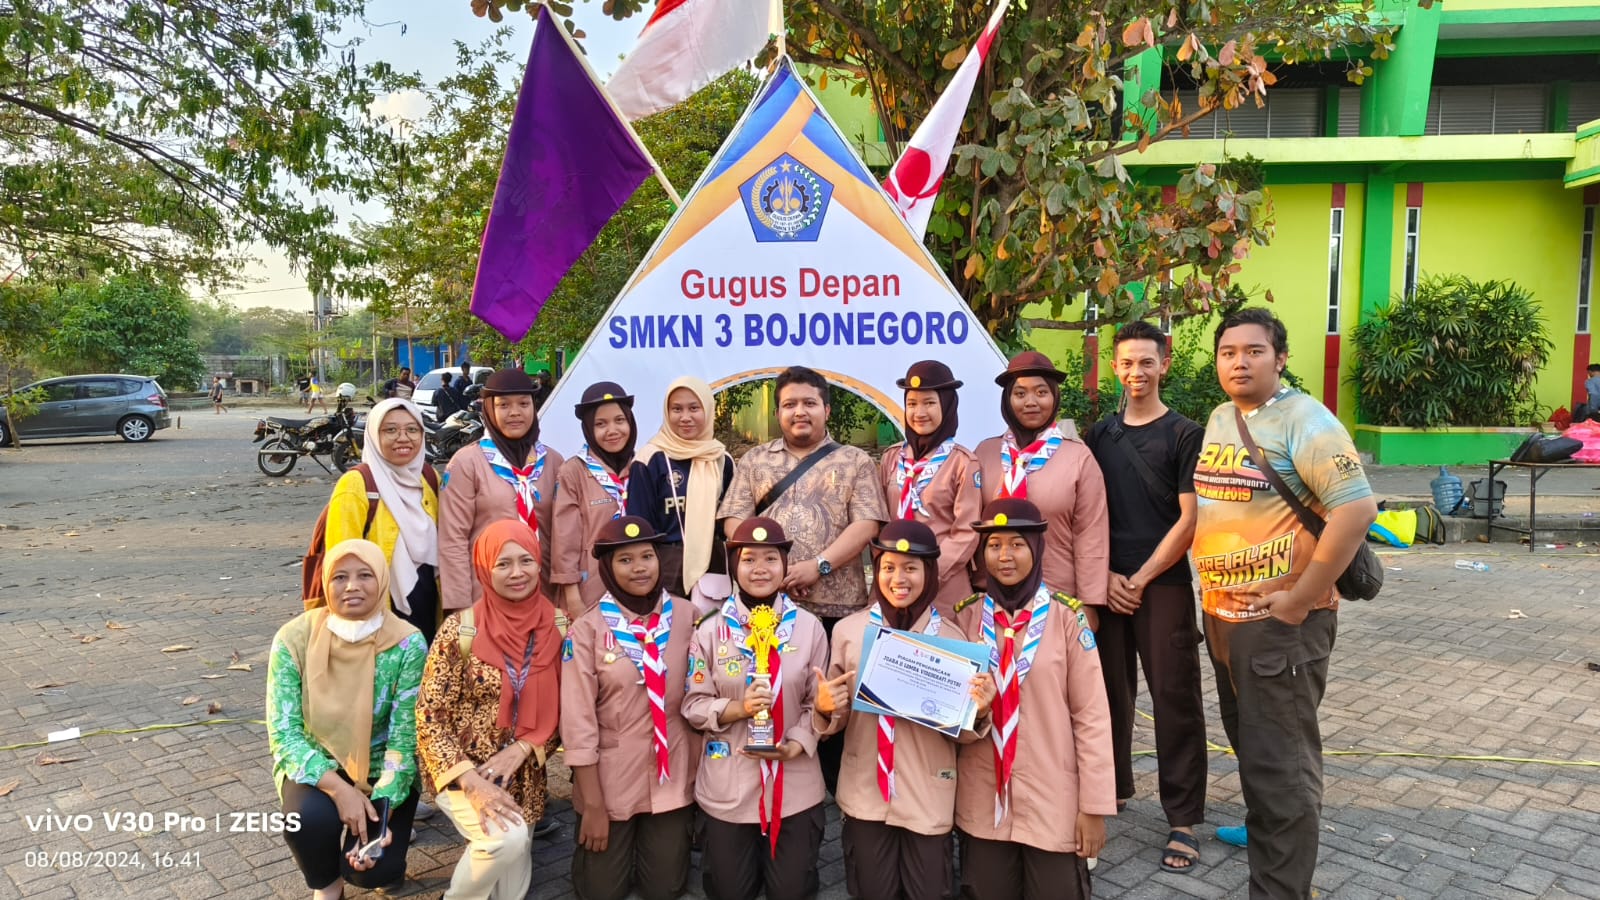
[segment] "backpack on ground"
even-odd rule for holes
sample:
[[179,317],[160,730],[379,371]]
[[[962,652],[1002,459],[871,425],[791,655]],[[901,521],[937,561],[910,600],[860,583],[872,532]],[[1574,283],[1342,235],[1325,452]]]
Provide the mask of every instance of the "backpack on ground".
[[[325,554],[328,508],[326,503],[314,526],[309,548],[302,561],[302,597],[304,609],[308,610],[327,605],[322,580],[323,559]],[[363,462],[352,470],[360,473],[363,479],[368,505],[362,532],[363,539],[367,536],[374,520],[379,498],[376,483],[369,466]],[[440,487],[437,472],[431,465],[423,464],[423,478],[427,485],[438,495]]]
[[1447,542],[1443,518],[1439,510],[1432,503],[1419,505],[1413,508],[1417,516],[1416,533],[1416,541],[1442,545]]

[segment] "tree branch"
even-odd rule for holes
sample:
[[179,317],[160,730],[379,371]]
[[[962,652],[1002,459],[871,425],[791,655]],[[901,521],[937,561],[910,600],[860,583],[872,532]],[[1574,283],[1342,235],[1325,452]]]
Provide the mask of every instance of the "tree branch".
[[813,0],[815,5],[843,25],[869,50],[904,79],[907,85],[915,87],[922,98],[931,105],[933,95],[929,83],[907,63],[880,41],[874,33],[856,24],[860,17],[848,15],[834,0]]

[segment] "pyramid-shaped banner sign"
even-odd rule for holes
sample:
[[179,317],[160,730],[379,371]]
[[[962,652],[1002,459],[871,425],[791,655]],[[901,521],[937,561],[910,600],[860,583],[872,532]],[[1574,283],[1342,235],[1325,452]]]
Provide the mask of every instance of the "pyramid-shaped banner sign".
[[989,336],[791,65],[785,58],[762,87],[719,153],[597,327],[542,409],[541,440],[565,452],[576,453],[583,443],[579,422],[569,412],[590,383],[613,380],[633,394],[641,444],[660,427],[665,387],[679,375],[699,375],[717,391],[742,382],[773,377],[791,364],[812,367],[834,384],[863,396],[898,424],[903,420],[902,391],[894,384],[916,360],[941,359],[963,381],[959,440],[968,446],[1003,431],[993,379],[1006,360]]

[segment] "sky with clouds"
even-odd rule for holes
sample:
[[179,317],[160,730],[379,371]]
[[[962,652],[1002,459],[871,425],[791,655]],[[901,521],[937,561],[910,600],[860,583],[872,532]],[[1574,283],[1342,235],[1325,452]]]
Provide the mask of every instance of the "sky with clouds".
[[[455,71],[455,41],[476,45],[490,35],[497,25],[472,14],[470,0],[369,0],[367,25],[352,25],[347,32],[363,40],[359,58],[388,61],[399,70],[418,72],[427,83],[435,83]],[[313,302],[302,278],[291,270],[288,260],[265,246],[254,248],[259,260],[244,272],[244,285],[219,293],[218,297],[242,309],[262,305],[310,312]],[[584,45],[597,72],[605,78],[621,56],[627,52],[645,22],[642,15],[618,24],[603,13],[600,0],[580,0],[574,3],[574,19],[586,35]],[[424,111],[423,98],[416,91],[382,97],[373,107],[374,114],[396,118],[416,118]],[[511,28],[514,36],[508,45],[514,57],[525,58],[533,34],[532,18],[524,12],[507,13],[502,25]],[[364,207],[358,211],[364,219],[382,217],[382,208]],[[341,216],[358,212],[354,207],[344,207]]]

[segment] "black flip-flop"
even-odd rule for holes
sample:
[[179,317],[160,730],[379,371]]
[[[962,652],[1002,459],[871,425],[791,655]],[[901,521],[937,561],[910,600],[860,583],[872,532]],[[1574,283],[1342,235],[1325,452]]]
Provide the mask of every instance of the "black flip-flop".
[[[1162,847],[1160,864],[1163,869],[1170,872],[1183,873],[1192,872],[1198,865],[1200,858],[1198,839],[1195,835],[1172,829],[1167,837],[1168,844],[1177,843],[1190,848],[1190,852],[1169,847]],[[1188,860],[1188,865],[1173,865],[1168,862],[1174,857]]]

